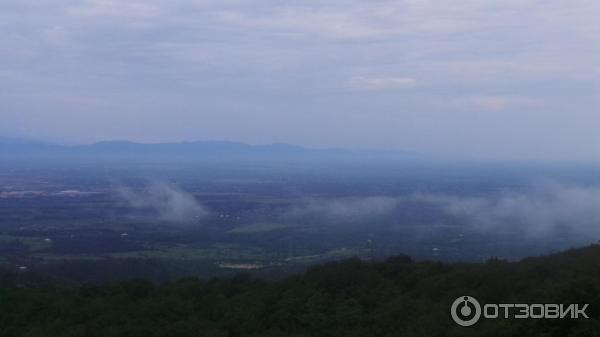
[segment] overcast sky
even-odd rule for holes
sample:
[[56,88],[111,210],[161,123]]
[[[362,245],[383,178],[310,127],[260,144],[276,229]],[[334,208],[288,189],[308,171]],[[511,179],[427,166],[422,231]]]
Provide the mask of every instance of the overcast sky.
[[252,143],[286,142],[315,147],[393,148],[426,153],[493,158],[600,160],[600,0],[439,0],[371,1],[177,0],[4,0],[0,2],[0,135],[42,139],[70,143],[84,143],[113,138],[147,142],[194,140],[234,140]]

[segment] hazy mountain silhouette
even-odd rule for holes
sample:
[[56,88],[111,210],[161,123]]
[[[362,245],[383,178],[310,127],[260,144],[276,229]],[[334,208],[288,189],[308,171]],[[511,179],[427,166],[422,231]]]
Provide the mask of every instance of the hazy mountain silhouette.
[[50,157],[59,159],[65,157],[71,158],[80,157],[109,157],[113,156],[121,158],[125,156],[130,159],[141,157],[171,157],[176,156],[190,158],[218,157],[222,158],[249,157],[283,157],[328,158],[348,158],[369,156],[407,158],[419,158],[419,155],[399,151],[377,150],[355,150],[334,148],[318,149],[310,148],[284,143],[277,143],[262,145],[252,145],[240,142],[224,141],[206,141],[163,143],[139,143],[127,141],[104,141],[92,144],[70,146],[0,137],[0,155],[5,158],[25,158]]

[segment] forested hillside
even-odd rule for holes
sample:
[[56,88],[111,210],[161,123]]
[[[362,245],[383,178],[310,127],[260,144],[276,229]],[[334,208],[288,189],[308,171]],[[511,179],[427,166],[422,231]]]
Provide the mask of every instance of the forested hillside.
[[[600,305],[600,246],[595,245],[562,253],[511,263],[493,259],[481,264],[447,264],[432,262],[414,262],[404,255],[379,262],[367,262],[354,259],[317,266],[303,274],[273,282],[258,280],[245,275],[229,278],[205,280],[187,279],[158,285],[139,280],[106,285],[88,285],[72,287],[9,284],[12,280],[5,280],[0,292],[0,336],[126,336],[131,337],[172,336],[441,336],[597,336],[600,332],[598,316]],[[449,312],[451,303],[460,295],[471,295],[485,303],[589,303],[588,314],[591,319],[519,320],[483,320],[473,327],[460,327],[452,321]]]

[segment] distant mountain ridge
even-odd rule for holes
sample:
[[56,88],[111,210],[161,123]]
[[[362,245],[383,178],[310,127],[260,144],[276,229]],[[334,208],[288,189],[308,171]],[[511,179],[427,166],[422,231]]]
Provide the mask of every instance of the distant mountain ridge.
[[103,141],[93,144],[76,146],[72,147],[77,150],[128,151],[190,151],[215,152],[219,151],[230,152],[282,152],[297,153],[313,151],[322,151],[284,143],[277,143],[262,145],[252,145],[240,142],[224,141],[205,141],[162,143],[139,143],[127,141]]
[[124,155],[131,156],[171,156],[175,155],[186,156],[304,156],[312,157],[331,156],[339,156],[344,157],[362,155],[389,156],[400,156],[406,158],[416,158],[420,155],[399,151],[387,150],[358,150],[335,148],[311,148],[285,143],[275,143],[260,145],[253,145],[241,142],[229,141],[201,141],[154,143],[141,143],[121,140],[103,141],[91,144],[79,145],[59,145],[50,143],[4,138],[0,137],[0,155],[11,157],[48,156],[107,156],[111,155],[120,156]]

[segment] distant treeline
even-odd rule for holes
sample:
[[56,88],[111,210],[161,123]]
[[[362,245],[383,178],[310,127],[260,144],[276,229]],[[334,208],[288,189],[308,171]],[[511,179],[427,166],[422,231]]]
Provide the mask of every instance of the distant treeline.
[[[329,263],[312,268],[303,274],[276,281],[259,280],[246,275],[206,280],[182,279],[176,282],[155,284],[141,279],[105,285],[87,285],[72,287],[34,283],[28,285],[18,284],[18,280],[5,277],[0,292],[0,336],[103,336],[125,336],[129,337],[174,336],[358,336],[596,336],[600,335],[600,246],[594,246],[512,263],[491,258],[487,263],[466,263],[448,264],[432,262],[413,262],[409,257],[399,256],[380,262],[368,262],[355,259]],[[588,303],[588,319],[519,320],[511,319],[483,320],[473,327],[465,328],[454,324],[449,313],[451,303],[460,295],[470,295],[486,303]]]

